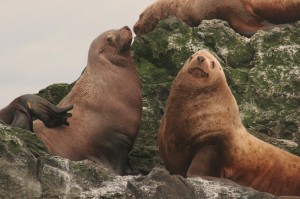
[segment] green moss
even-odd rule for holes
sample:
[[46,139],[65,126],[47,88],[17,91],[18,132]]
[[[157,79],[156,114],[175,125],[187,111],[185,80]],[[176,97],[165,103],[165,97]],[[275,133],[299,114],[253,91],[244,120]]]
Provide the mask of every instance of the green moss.
[[[199,27],[195,28],[190,27],[175,18],[170,18],[161,22],[154,31],[139,38],[135,39],[132,49],[140,71],[143,83],[143,125],[136,145],[140,145],[141,151],[150,149],[142,148],[144,143],[148,142],[148,139],[152,139],[152,143],[157,146],[156,135],[160,124],[161,112],[164,106],[165,102],[160,102],[157,98],[155,90],[158,85],[163,84],[171,84],[177,73],[183,65],[186,59],[195,52],[202,49],[209,49],[220,61],[224,69],[228,83],[238,103],[242,119],[246,127],[254,129],[266,134],[281,138],[286,138],[298,140],[300,136],[299,131],[299,123],[300,119],[298,94],[300,90],[299,74],[300,68],[300,53],[299,24],[294,28],[287,28],[283,31],[259,32],[250,39],[243,37],[236,33],[229,27],[227,22],[217,20],[203,21]],[[132,154],[138,154],[135,150]]]
[[74,83],[70,84],[55,84],[51,85],[46,88],[39,91],[38,95],[46,99],[52,103],[54,104],[58,104],[61,100],[62,98],[66,96],[66,94],[70,91],[74,84]]
[[217,53],[224,62],[232,67],[236,67],[249,66],[251,61],[253,58],[253,50],[249,44],[248,40],[235,33],[232,29],[228,27],[228,23],[223,21],[216,20],[214,21],[203,21],[199,27],[198,35],[204,40],[204,44]]
[[170,81],[172,81],[173,77],[174,76],[168,75],[164,75],[167,73],[165,68],[158,68],[148,61],[142,58],[140,60],[139,58],[138,65],[144,67],[140,68],[139,67],[139,71],[142,81],[143,84],[157,84],[161,82]]
[[300,144],[299,146],[295,148],[290,150],[290,152],[299,156],[300,156]]
[[17,155],[22,152],[22,146],[20,146],[20,144],[15,141],[17,140],[9,140],[7,143],[7,150],[13,154],[13,155]]

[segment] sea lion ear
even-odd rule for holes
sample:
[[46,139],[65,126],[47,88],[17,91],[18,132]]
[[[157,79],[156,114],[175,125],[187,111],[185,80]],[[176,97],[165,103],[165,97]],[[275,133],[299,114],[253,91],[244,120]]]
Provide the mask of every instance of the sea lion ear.
[[100,50],[99,48],[98,54],[101,54],[103,51],[102,47]]
[[215,62],[213,61],[211,61],[212,68],[214,69],[215,67]]

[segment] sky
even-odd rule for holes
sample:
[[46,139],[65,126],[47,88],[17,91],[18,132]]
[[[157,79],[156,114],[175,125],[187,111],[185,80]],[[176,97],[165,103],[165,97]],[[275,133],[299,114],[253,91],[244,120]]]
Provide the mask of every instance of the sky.
[[24,94],[33,94],[53,83],[71,83],[79,77],[87,62],[87,55],[90,44],[99,34],[111,29],[118,29],[126,25],[132,29],[134,24],[138,19],[141,12],[155,0],[90,0],[86,1],[80,0],[66,0],[62,1],[56,0],[28,0],[24,1],[18,0],[1,0],[0,5],[0,109],[4,107],[17,97]]

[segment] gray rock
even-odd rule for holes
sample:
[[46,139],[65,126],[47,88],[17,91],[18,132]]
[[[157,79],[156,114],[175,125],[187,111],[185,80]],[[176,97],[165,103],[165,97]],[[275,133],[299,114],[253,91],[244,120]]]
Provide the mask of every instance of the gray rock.
[[131,198],[140,198],[163,199],[170,198],[174,199],[209,198],[209,199],[216,198],[256,198],[267,199],[275,198],[275,196],[265,193],[259,192],[251,188],[245,187],[240,186],[228,180],[213,178],[207,180],[199,177],[195,178],[184,178],[180,176],[176,175],[170,175],[166,170],[158,168],[154,168],[148,176],[143,176],[135,178],[129,180],[127,186],[126,191],[126,195],[135,196]]
[[104,182],[114,178],[105,168],[90,161],[84,161],[74,162],[61,158],[52,156],[48,154],[37,137],[31,132],[18,128],[14,128],[0,124],[0,198],[73,198],[78,196],[85,191],[98,187]]
[[241,194],[245,194],[250,197],[255,196],[259,196],[259,198],[274,198],[271,195],[258,192],[252,189],[243,187],[231,182],[218,179],[213,179],[213,181],[208,181],[200,178],[186,179],[180,176],[171,176],[165,169],[159,168],[155,168],[148,176],[112,176],[106,168],[87,160],[75,162],[65,159],[49,155],[45,150],[35,135],[28,131],[16,128],[13,128],[0,124],[0,141],[1,145],[0,156],[0,198],[103,198],[200,198],[210,198],[213,196],[217,198],[235,197],[239,198]]

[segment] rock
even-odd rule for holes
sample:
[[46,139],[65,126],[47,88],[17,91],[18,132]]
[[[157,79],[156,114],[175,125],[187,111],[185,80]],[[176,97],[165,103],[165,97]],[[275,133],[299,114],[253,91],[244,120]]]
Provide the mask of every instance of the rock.
[[270,198],[268,194],[261,193],[249,188],[243,188],[235,184],[227,184],[219,180],[213,182],[209,182],[200,178],[190,179],[185,179],[179,176],[172,176],[164,169],[155,168],[148,176],[112,176],[109,171],[100,165],[91,162],[87,160],[74,162],[69,160],[49,155],[36,136],[31,132],[18,128],[14,128],[0,124],[0,198],[102,198],[191,198],[200,196],[209,197],[212,195],[224,194],[224,190],[228,191],[227,196],[236,196],[235,189],[242,193],[249,192],[249,196],[258,195],[263,197]]
[[114,178],[106,168],[87,160],[83,161],[73,162],[65,159],[49,155],[37,137],[32,132],[17,128],[14,128],[0,124],[0,198],[72,198],[80,196],[83,193],[97,187],[100,187],[103,182]]
[[257,198],[265,199],[270,198],[276,198],[276,197],[267,193],[259,192],[251,188],[245,187],[240,186],[228,180],[220,179],[213,179],[207,180],[199,177],[195,178],[184,178],[180,176],[176,175],[170,175],[166,170],[158,168],[154,168],[148,176],[143,176],[134,178],[128,181],[126,189],[126,195],[131,196],[135,196],[131,198],[151,198],[155,199],[160,198],[184,199],[199,198]]

